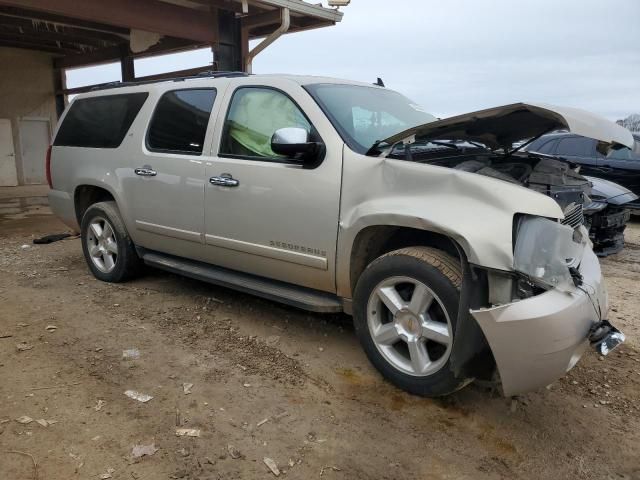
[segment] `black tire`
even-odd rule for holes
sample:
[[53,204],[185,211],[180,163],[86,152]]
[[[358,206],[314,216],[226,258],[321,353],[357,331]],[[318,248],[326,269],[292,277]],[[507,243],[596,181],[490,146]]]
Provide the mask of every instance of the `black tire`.
[[456,377],[450,367],[450,356],[446,358],[446,362],[436,371],[426,376],[417,376],[405,373],[395,366],[381,354],[372,336],[368,323],[369,300],[375,289],[385,281],[394,277],[407,277],[417,280],[429,288],[438,297],[440,311],[446,310],[453,335],[450,341],[453,345],[457,327],[457,321],[462,273],[459,261],[442,251],[428,247],[408,247],[388,253],[376,259],[367,267],[358,280],[354,295],[353,311],[356,333],[369,359],[385,378],[400,388],[413,394],[430,397],[448,395],[470,383],[470,379]]
[[[101,281],[116,283],[130,279],[140,274],[144,265],[138,256],[132,241],[121,218],[117,205],[114,201],[104,201],[92,205],[86,210],[81,223],[81,237],[83,252],[88,266],[94,276]],[[103,219],[109,222],[117,243],[117,253],[113,267],[109,272],[102,271],[95,265],[89,252],[87,237],[93,234],[89,231],[90,225],[97,219]]]

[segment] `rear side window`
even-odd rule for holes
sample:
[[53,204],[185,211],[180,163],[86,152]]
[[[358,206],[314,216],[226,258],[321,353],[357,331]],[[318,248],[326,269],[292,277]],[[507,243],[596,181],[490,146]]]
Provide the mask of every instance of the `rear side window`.
[[73,102],[59,130],[54,142],[54,146],[65,146],[99,148],[117,148],[121,143],[145,101],[148,96],[147,91],[129,94],[111,95],[80,99]]
[[167,92],[160,98],[152,118],[147,135],[147,148],[154,151],[190,154],[198,155],[202,153],[205,136],[210,116],[216,95],[216,89],[188,89]]

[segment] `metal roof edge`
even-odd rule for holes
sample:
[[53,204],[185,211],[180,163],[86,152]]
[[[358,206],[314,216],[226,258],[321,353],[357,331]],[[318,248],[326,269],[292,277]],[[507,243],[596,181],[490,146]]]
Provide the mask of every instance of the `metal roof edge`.
[[311,16],[335,22],[341,22],[344,13],[335,9],[326,8],[320,5],[313,5],[301,0],[259,0],[260,3],[280,8],[289,8],[292,13],[297,13]]

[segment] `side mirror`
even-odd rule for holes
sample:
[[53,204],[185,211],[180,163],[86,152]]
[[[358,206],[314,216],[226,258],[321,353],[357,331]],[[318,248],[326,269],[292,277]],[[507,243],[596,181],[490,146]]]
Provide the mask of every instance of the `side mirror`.
[[310,141],[310,134],[306,129],[298,127],[287,127],[276,130],[271,139],[271,148],[274,153],[292,158],[300,158],[305,162],[315,158],[320,150],[321,143]]

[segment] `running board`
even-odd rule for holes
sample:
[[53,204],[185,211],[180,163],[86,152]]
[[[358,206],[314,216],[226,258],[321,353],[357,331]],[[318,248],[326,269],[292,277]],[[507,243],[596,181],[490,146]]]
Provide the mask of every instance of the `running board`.
[[141,252],[143,261],[148,265],[153,267],[202,281],[248,293],[267,299],[293,306],[302,309],[315,312],[328,313],[343,312],[343,306],[340,298],[335,295],[315,290],[228,269],[169,255],[145,250]]

